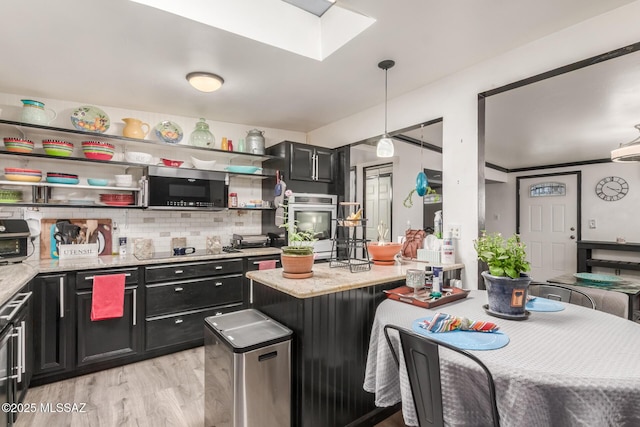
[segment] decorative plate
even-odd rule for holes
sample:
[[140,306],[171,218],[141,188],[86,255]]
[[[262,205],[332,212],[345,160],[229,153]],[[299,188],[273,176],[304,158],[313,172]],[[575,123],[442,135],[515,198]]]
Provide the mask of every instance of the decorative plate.
[[81,106],[74,111],[70,118],[73,125],[77,130],[99,133],[104,133],[110,127],[110,120],[107,114],[102,110],[93,106]]
[[586,273],[575,273],[572,275],[580,280],[591,282],[609,283],[618,282],[625,280],[618,276],[590,273]]
[[525,306],[526,310],[534,312],[554,312],[563,311],[566,307],[560,302],[536,296],[529,300],[527,302]]
[[178,143],[182,140],[183,136],[183,132],[180,126],[174,122],[165,120],[159,123],[155,126],[154,131],[157,137],[161,140],[168,143]]
[[64,184],[68,184],[73,185],[78,184],[79,180],[77,179],[71,178],[51,177],[50,176],[46,178],[46,181],[50,183]]

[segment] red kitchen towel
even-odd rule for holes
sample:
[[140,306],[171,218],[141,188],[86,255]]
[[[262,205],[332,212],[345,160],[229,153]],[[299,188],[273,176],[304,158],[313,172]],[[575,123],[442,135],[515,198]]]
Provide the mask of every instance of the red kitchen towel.
[[259,270],[275,269],[276,267],[276,260],[266,260],[264,261],[260,261],[258,262]]
[[124,304],[125,274],[107,275],[95,276],[93,280],[92,309],[91,307],[91,321],[96,321],[114,318],[118,318],[123,316],[124,308]]

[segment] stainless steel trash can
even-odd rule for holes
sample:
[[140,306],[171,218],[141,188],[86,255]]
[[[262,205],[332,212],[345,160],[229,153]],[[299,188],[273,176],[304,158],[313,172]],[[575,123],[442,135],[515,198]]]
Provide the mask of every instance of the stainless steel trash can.
[[205,427],[289,427],[291,422],[291,339],[292,331],[253,308],[234,312],[205,318]]

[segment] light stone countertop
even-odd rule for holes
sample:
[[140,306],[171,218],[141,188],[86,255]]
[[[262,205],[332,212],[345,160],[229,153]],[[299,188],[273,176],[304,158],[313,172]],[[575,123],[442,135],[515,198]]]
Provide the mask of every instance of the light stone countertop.
[[61,273],[73,271],[99,269],[104,268],[133,267],[143,265],[183,262],[193,262],[211,260],[280,254],[281,249],[268,247],[266,248],[242,249],[240,253],[223,253],[215,255],[180,256],[157,259],[139,260],[133,255],[129,253],[126,257],[112,256],[105,256],[74,260],[31,260],[20,263],[10,264],[0,266],[0,306],[8,300],[26,284],[37,275],[41,273]]
[[[331,268],[329,263],[313,264],[313,277],[305,279],[289,279],[282,277],[282,268],[247,272],[246,276],[250,279],[300,299],[308,298],[396,281],[404,280],[407,269],[424,269],[427,264],[422,262],[409,262],[398,265],[388,266],[372,265],[371,270],[351,273],[348,268],[340,267]],[[442,266],[444,271],[450,271],[464,268],[464,264],[454,264]]]

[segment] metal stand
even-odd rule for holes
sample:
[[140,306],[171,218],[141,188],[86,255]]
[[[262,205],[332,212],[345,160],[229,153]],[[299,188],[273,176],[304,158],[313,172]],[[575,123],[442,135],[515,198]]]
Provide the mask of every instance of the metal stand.
[[[357,237],[359,229],[364,229],[366,223],[366,219],[355,220],[337,219],[332,247],[332,253],[330,261],[330,267],[338,267],[349,268],[350,272],[354,272],[367,271],[371,269],[371,263],[367,249],[367,239]],[[358,258],[357,253],[360,248],[363,258]]]

